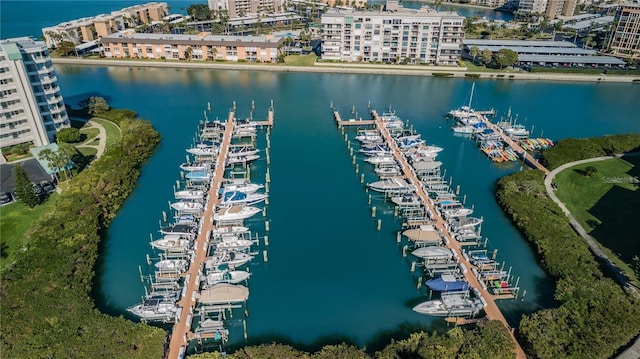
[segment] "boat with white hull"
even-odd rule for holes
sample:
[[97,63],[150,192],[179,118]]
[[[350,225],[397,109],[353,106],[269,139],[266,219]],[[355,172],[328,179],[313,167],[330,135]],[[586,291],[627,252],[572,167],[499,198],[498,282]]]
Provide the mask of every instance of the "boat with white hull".
[[241,155],[243,156],[228,157],[227,162],[229,164],[246,163],[251,162],[256,160],[261,157],[258,155]]
[[145,299],[143,303],[127,308],[128,311],[137,316],[143,321],[153,321],[172,322],[176,320],[178,311],[178,307],[174,302],[165,300],[164,298],[154,298]]
[[378,155],[369,157],[365,159],[364,160],[364,161],[375,165],[382,164],[395,164],[396,162],[395,158],[392,155],[389,154],[385,155]]
[[236,157],[247,156],[256,155],[259,151],[259,149],[247,146],[240,146],[242,147],[237,147],[231,148],[227,155],[230,157]]
[[175,191],[174,195],[176,199],[186,199],[197,200],[195,199],[201,200],[205,197],[205,192],[201,190],[183,190],[181,191]]
[[250,255],[245,253],[233,251],[221,251],[223,252],[216,253],[212,256],[208,257],[207,261],[205,263],[205,268],[212,269],[217,268],[222,265],[237,267],[241,266],[247,263],[254,258]]
[[264,185],[247,182],[239,182],[235,183],[233,182],[231,183],[223,185],[225,186],[221,189],[222,193],[231,191],[235,191],[242,192],[247,194],[251,194],[256,192],[264,187]]
[[366,185],[372,190],[378,192],[386,192],[409,193],[415,191],[415,187],[402,178],[390,178],[375,182]]
[[177,235],[168,235],[161,239],[156,240],[151,242],[151,246],[157,249],[167,251],[175,250],[186,249],[191,245],[191,241],[181,236]]
[[401,207],[411,207],[420,206],[422,203],[420,199],[417,195],[413,194],[401,194],[403,195],[393,197],[391,198],[391,202]]
[[254,193],[248,194],[243,192],[237,191],[228,191],[223,193],[221,205],[234,205],[238,204],[249,205],[253,205],[264,201],[269,196],[266,194],[262,194]]
[[192,171],[186,173],[185,178],[189,180],[196,181],[209,181],[211,177],[210,173],[206,171]]
[[224,239],[224,236],[221,241],[214,243],[216,251],[223,250],[244,250],[250,248],[254,243],[254,241],[246,239],[238,239],[236,236],[234,240],[228,239]]
[[214,237],[228,235],[240,234],[249,232],[249,228],[248,227],[240,226],[228,226],[224,227],[218,227],[212,230],[211,233],[212,237]]
[[183,171],[189,171],[187,172],[196,171],[207,171],[212,169],[212,163],[196,162],[194,163],[184,163],[179,166]]
[[185,224],[179,223],[181,224],[176,224],[166,227],[161,228],[160,233],[167,235],[174,234],[187,236],[192,237],[197,234],[197,227],[191,223]]
[[213,286],[219,283],[224,283],[235,284],[240,283],[249,279],[251,273],[244,271],[229,271],[226,270],[218,272],[211,272],[206,275],[206,286],[209,287]]
[[179,201],[181,202],[176,202],[171,204],[171,207],[176,210],[185,213],[198,213],[202,212],[204,208],[203,204],[198,202],[184,201]]
[[189,153],[198,156],[216,156],[218,153],[219,149],[216,147],[194,147],[186,150]]
[[419,258],[427,260],[447,260],[453,258],[453,254],[451,250],[447,248],[443,247],[433,246],[422,247],[418,248],[411,252],[411,254]]
[[[442,239],[439,232],[435,229],[433,225],[421,225],[420,227],[412,229],[406,230],[402,233],[405,236],[410,240],[416,242],[421,242],[422,244],[426,244],[430,243],[434,244],[438,244],[442,242]],[[451,255],[450,251],[447,255]],[[438,249],[434,251],[439,251]]]
[[162,260],[154,264],[155,267],[160,270],[174,271],[183,272],[187,270],[188,264],[188,260],[178,259],[165,259],[167,260]]
[[413,310],[421,314],[436,316],[455,317],[465,317],[474,315],[484,308],[484,304],[480,298],[470,298],[467,292],[447,292],[441,294],[441,299],[431,300],[420,304],[414,307]]
[[203,305],[214,305],[240,303],[245,302],[249,296],[249,289],[241,285],[225,283],[220,283],[201,291],[197,296],[197,302]]
[[263,211],[259,208],[250,206],[233,206],[227,207],[219,208],[215,214],[213,219],[216,221],[230,221],[243,220]]
[[400,176],[402,173],[399,167],[395,166],[382,166],[384,167],[379,167],[374,170],[377,175],[381,178],[385,178],[394,177]]

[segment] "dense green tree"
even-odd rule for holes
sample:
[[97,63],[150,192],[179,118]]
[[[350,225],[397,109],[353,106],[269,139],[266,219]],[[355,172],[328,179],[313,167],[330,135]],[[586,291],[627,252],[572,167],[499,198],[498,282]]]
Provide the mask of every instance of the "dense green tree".
[[485,65],[487,65],[491,63],[493,57],[493,53],[488,49],[486,49],[482,51],[482,60]]
[[505,67],[513,65],[517,63],[518,59],[518,54],[514,51],[510,49],[501,49],[494,54],[495,61],[499,65],[501,69]]
[[481,52],[477,45],[473,45],[470,49],[470,54],[472,57],[475,64],[477,58],[481,53]]
[[369,359],[370,357],[362,350],[354,346],[351,346],[343,343],[336,345],[328,345],[324,346],[321,350],[311,355],[311,359]]
[[80,131],[76,128],[63,128],[56,133],[56,141],[58,142],[69,143],[76,143],[80,141],[80,137],[81,137]]
[[61,41],[56,44],[56,51],[62,56],[67,56],[75,51],[75,45],[73,42],[69,41]]
[[40,199],[38,195],[34,192],[33,185],[27,174],[24,170],[21,165],[16,165],[14,169],[16,192],[18,196],[18,200],[31,208],[34,207],[40,203]]
[[208,20],[212,18],[211,10],[209,8],[207,4],[192,4],[187,7],[187,13],[193,17],[196,21],[199,21]]
[[107,111],[109,111],[109,106],[104,98],[100,97],[97,97],[93,96],[95,97],[90,97],[88,103],[88,113],[93,116],[97,116],[97,115]]

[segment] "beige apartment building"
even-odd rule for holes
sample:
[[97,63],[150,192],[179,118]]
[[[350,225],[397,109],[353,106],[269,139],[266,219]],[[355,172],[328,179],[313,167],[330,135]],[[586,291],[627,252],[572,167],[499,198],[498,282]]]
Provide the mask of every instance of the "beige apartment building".
[[431,10],[411,10],[399,8],[394,11],[375,11],[331,10],[322,15],[322,59],[352,62],[371,62],[394,63],[404,62],[416,64],[456,65],[461,52],[462,39],[464,38],[463,17],[454,12],[439,12]]
[[115,11],[110,14],[101,14],[96,16],[68,21],[51,27],[43,28],[42,31],[47,46],[51,48],[61,41],[70,41],[77,45],[98,39],[127,28],[134,27],[141,24],[147,24],[157,21],[161,21],[168,13],[168,7],[167,3],[152,2],[145,4],[132,6]]
[[215,35],[205,32],[195,35],[152,34],[128,32],[110,35],[102,39],[104,56],[114,58],[134,58],[159,59],[209,61],[258,62],[276,62],[278,57],[282,52],[281,46],[285,39],[271,36],[251,36]]
[[2,147],[31,142],[37,146],[46,145],[53,141],[57,131],[70,125],[64,102],[57,81],[56,74],[45,43],[28,37],[7,39],[0,41],[0,142]]
[[608,47],[613,53],[634,58],[640,57],[640,3],[624,3],[619,6],[613,23],[615,27],[612,29],[608,43]]
[[229,18],[236,18],[245,16],[250,14],[273,13],[282,12],[283,0],[208,0],[208,5],[209,9],[218,11],[219,10],[227,10]]
[[542,15],[546,16],[549,19],[554,19],[560,16],[573,16],[575,11],[576,4],[577,4],[576,0],[520,0],[518,7],[519,11]]

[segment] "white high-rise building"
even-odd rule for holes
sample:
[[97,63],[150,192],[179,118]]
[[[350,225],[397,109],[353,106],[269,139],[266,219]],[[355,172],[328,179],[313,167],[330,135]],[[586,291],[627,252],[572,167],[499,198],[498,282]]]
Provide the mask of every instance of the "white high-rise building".
[[46,145],[53,141],[57,130],[68,127],[70,123],[54,70],[46,44],[28,37],[0,40],[0,146],[4,147],[23,143],[32,142],[37,146]]

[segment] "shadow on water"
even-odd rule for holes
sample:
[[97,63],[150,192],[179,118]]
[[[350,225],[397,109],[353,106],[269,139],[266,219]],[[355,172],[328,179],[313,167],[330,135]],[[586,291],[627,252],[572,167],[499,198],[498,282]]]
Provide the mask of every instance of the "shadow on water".
[[[103,313],[113,316],[123,315],[122,311],[114,306],[110,306],[107,302],[107,296],[103,289],[102,280],[104,271],[106,266],[106,257],[105,252],[107,247],[106,243],[108,239],[108,234],[107,236],[108,229],[99,231],[100,241],[98,247],[98,255],[94,267],[96,275],[94,275],[91,296],[94,300],[97,308]],[[137,319],[133,316],[124,315],[129,319]]]
[[82,102],[92,97],[100,97],[104,98],[107,103],[109,103],[113,100],[111,96],[105,95],[95,91],[89,91],[91,92],[86,92],[70,96],[64,96],[65,103],[75,109],[82,107]]

